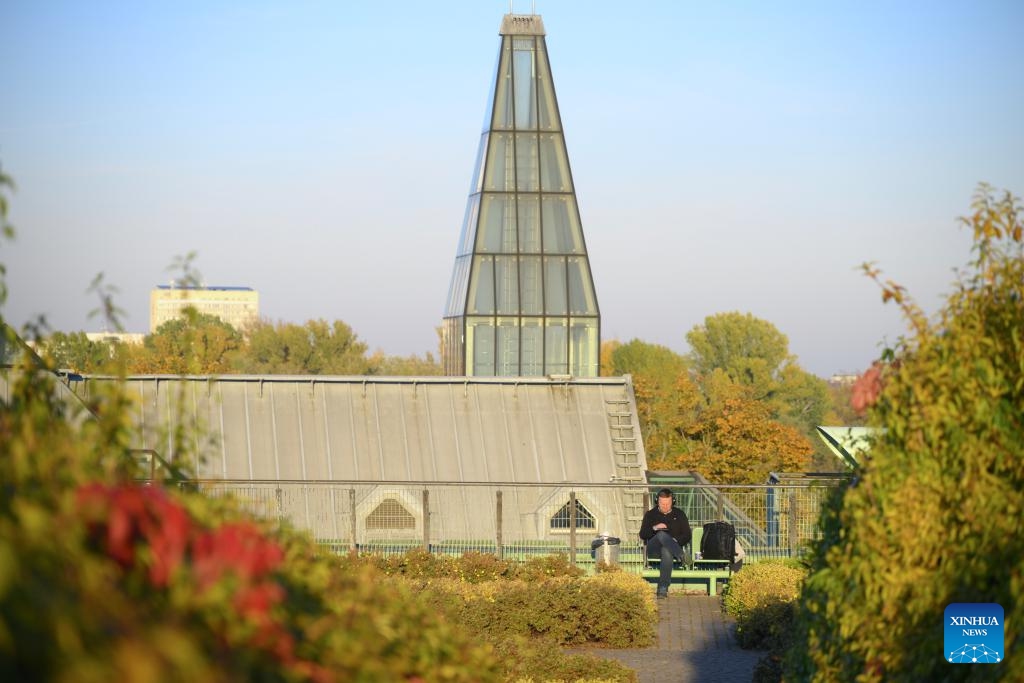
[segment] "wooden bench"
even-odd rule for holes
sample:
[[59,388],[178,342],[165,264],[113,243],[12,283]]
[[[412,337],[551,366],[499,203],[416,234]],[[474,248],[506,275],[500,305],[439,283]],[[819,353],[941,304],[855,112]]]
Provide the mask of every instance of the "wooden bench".
[[[691,561],[688,566],[674,567],[672,573],[672,585],[691,586],[699,586],[705,590],[709,596],[716,596],[719,591],[719,585],[727,583],[731,575],[731,563],[727,560],[710,560],[698,559]],[[656,583],[660,576],[660,558],[648,558],[641,572],[641,576],[649,582]],[[692,531],[691,545],[686,550],[690,550],[689,557],[693,558],[696,554],[691,549],[700,547],[703,527],[694,527]]]

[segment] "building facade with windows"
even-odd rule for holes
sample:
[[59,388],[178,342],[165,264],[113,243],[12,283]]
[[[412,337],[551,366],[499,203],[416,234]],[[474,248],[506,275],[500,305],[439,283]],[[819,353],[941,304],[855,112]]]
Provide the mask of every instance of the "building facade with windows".
[[600,315],[546,47],[544,25],[539,15],[506,15],[502,22],[500,51],[449,291],[442,330],[442,361],[446,374],[476,376],[548,376],[596,377],[599,373]]
[[162,325],[168,321],[182,317],[184,308],[191,307],[200,313],[216,316],[239,331],[243,331],[259,320],[259,296],[257,291],[248,287],[226,286],[180,286],[171,284],[158,286],[150,292],[150,333],[154,332]]

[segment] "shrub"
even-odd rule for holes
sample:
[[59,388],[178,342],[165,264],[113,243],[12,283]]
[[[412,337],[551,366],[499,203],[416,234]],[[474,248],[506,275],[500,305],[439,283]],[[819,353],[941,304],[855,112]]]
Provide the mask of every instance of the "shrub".
[[400,554],[386,556],[369,553],[345,561],[373,565],[388,575],[400,575],[410,579],[421,578],[450,578],[473,583],[479,583],[504,579],[518,579],[524,581],[537,581],[557,577],[577,577],[586,574],[583,570],[572,565],[565,554],[556,554],[534,557],[522,563],[497,558],[494,554],[478,552],[467,552],[458,558],[432,553],[422,548],[415,548]]
[[654,643],[656,626],[658,622],[657,612],[652,601],[648,583],[638,576],[623,572],[610,572],[583,579],[580,593],[582,630],[587,642],[592,642],[613,648],[629,648],[646,647]]
[[545,682],[550,683],[637,683],[637,673],[616,661],[602,659],[590,654],[567,653],[560,647],[548,641],[516,637],[504,640],[498,645],[496,653],[502,661],[511,663],[507,674],[507,680],[519,683]]
[[657,616],[645,582],[639,577],[624,572],[587,577],[556,577],[537,582],[516,579],[474,584],[454,579],[435,579],[413,583],[415,591],[422,593],[453,620],[467,625],[471,631],[484,634],[494,643],[508,637],[524,636],[546,638],[559,645],[596,644],[614,648],[645,647],[653,642]]
[[497,580],[514,573],[514,567],[509,561],[499,559],[493,554],[477,552],[466,552],[454,564],[459,578],[469,583],[479,583]]
[[995,602],[1005,608],[1005,651],[1024,651],[1021,605],[1024,587],[1024,413],[1024,232],[1018,200],[1008,193],[997,199],[984,185],[976,197],[973,214],[964,221],[974,234],[974,257],[935,319],[927,319],[897,284],[883,283],[883,298],[899,303],[910,324],[911,336],[902,340],[859,393],[861,404],[871,404],[868,424],[883,429],[858,471],[859,482],[839,493],[825,513],[823,537],[817,547],[798,611],[797,642],[785,660],[786,676],[798,680],[908,681],[974,679],[1024,680],[1024,657],[1010,657],[993,666],[950,666],[943,657],[944,608],[953,602]]
[[739,572],[733,575],[724,593],[723,604],[726,611],[736,619],[736,638],[740,646],[746,649],[765,649],[778,652],[784,649],[791,638],[793,623],[793,609],[807,571],[792,561],[763,560],[746,566]]
[[365,555],[367,563],[374,565],[386,574],[393,574],[400,575],[410,578],[425,578],[451,576],[455,574],[454,558],[441,555],[435,555],[422,548],[416,548],[400,554],[386,556],[380,555]]
[[594,568],[596,573],[612,573],[624,571],[621,565],[602,561],[600,561],[595,564]]
[[579,577],[585,574],[583,570],[571,564],[565,554],[558,554],[534,557],[516,566],[513,576],[524,581],[539,581],[547,578],[562,577]]
[[493,646],[509,680],[600,679],[631,681],[636,674],[620,664],[585,656],[565,654],[561,647],[588,645],[619,648],[646,647],[654,643],[657,615],[646,582],[632,574],[618,572],[589,577],[560,576],[530,581],[508,577],[486,582],[473,583],[457,577],[408,578],[396,575],[395,580],[408,582],[411,591],[421,596],[449,620],[460,624]]
[[780,654],[773,653],[761,658],[757,663],[752,673],[752,683],[777,683],[782,680],[783,672]]

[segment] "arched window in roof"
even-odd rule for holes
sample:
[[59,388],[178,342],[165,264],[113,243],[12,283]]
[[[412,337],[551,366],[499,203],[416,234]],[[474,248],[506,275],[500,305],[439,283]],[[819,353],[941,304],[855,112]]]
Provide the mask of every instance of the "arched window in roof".
[[369,513],[366,520],[366,530],[411,530],[416,528],[415,517],[397,500],[393,498],[386,498]]
[[[579,499],[575,499],[576,513],[576,529],[596,529],[596,521],[592,513],[581,503]],[[566,530],[570,528],[570,507],[571,501],[564,504],[552,517],[550,521],[550,528],[553,530]]]

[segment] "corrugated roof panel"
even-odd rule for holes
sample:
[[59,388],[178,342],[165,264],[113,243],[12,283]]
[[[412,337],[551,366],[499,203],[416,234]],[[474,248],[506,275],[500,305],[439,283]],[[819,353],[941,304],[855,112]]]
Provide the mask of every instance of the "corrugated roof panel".
[[324,464],[328,479],[334,479],[352,471],[354,452],[349,433],[349,422],[348,417],[350,410],[349,398],[345,385],[317,384],[315,391],[311,391],[312,399],[311,409],[315,411],[319,408],[319,429],[323,430]]
[[514,462],[513,469],[516,477],[513,481],[542,481],[540,462],[540,446],[535,437],[532,417],[529,407],[529,399],[525,389],[517,387],[511,394],[503,392],[503,403],[509,435],[512,446],[510,457]]
[[586,435],[580,416],[581,407],[578,393],[566,387],[564,391],[566,392],[564,410],[556,413],[556,419],[560,433],[564,435],[580,435],[575,439],[562,439],[564,448],[573,450],[572,454],[565,458],[566,468],[566,481],[594,481],[590,466]]
[[[167,430],[179,424],[189,435],[189,444],[203,441],[198,434],[209,434],[211,444],[196,471],[200,478],[369,481],[607,482],[617,474],[616,447],[609,421],[611,412],[628,412],[628,423],[638,425],[627,378],[557,381],[525,379],[280,377],[225,376],[221,377],[130,377],[129,390],[138,396],[136,447],[154,448],[171,462],[179,459]],[[75,385],[78,392],[86,395],[111,378],[88,377]],[[637,440],[628,447],[637,450],[641,473],[646,465],[637,428]]]
[[472,385],[471,390],[471,419],[475,420],[481,451],[480,457],[473,459],[483,466],[481,481],[507,481],[511,474],[510,469],[507,465],[507,444],[504,437],[505,427],[505,414],[501,411],[500,394],[500,385]]
[[496,481],[514,481],[516,476],[514,465],[516,455],[511,449],[509,434],[508,416],[503,407],[503,393],[499,387],[488,384],[486,395],[482,396],[478,404],[479,416],[484,427],[483,432],[485,447],[488,456],[487,460],[489,480]]
[[376,410],[375,397],[371,389],[364,385],[360,391],[350,391],[350,407],[356,427],[357,440],[355,445],[360,468],[363,477],[383,478],[385,470],[382,445],[379,436],[379,431],[381,427]]
[[265,391],[262,383],[245,384],[244,397],[246,412],[246,418],[250,434],[247,444],[252,453],[253,479],[277,479],[276,444],[274,424],[273,403],[269,389]]
[[451,408],[452,402],[452,388],[446,385],[428,390],[426,386],[423,387],[426,407],[429,412],[427,424],[429,429],[428,445],[432,451],[424,454],[430,465],[433,476],[428,478],[436,480],[464,481],[460,467],[461,459],[458,453],[460,449],[459,434],[455,429],[455,423]]
[[[607,411],[602,397],[599,396],[600,405],[589,405],[587,411],[581,411],[581,433],[586,443],[588,468],[590,468],[588,482],[598,479],[598,472],[614,471],[614,463],[612,450],[610,442]],[[599,434],[603,438],[598,438]]]
[[303,411],[303,431],[306,456],[307,479],[331,479],[333,474],[327,446],[328,440],[328,415],[326,411],[326,395],[332,391],[332,386],[317,382],[305,387],[295,384],[294,389],[299,395]]
[[273,466],[275,474],[272,479],[302,479],[301,463],[294,453],[296,445],[294,438],[288,438],[290,425],[295,424],[297,410],[287,391],[282,392],[275,383],[268,383],[264,389],[264,394],[269,402],[269,419],[273,445]]
[[335,417],[335,422],[343,432],[346,419],[349,427],[350,460],[342,460],[343,467],[337,476],[342,477],[344,472],[350,472],[353,479],[371,479],[371,472],[379,471],[372,464],[379,462],[379,455],[376,448],[369,452],[366,445],[368,442],[367,413],[363,408],[365,385],[352,383],[338,387],[340,414]]
[[432,426],[430,422],[430,410],[428,393],[423,388],[416,385],[406,386],[403,397],[405,412],[405,427],[408,435],[410,468],[412,476],[417,479],[427,480],[435,478],[435,472],[432,442]]
[[529,402],[528,407],[530,412],[532,431],[539,449],[540,480],[555,482],[567,481],[568,477],[565,459],[568,453],[563,448],[562,437],[556,423],[556,415],[559,408],[559,402],[553,393],[554,386],[545,391],[530,391],[526,393]]
[[[476,421],[470,395],[470,385],[466,383],[461,385],[450,385],[448,392],[451,405],[452,417],[457,438],[458,481],[488,481],[484,459],[486,455],[478,425]],[[437,458],[443,462],[444,454],[437,454]]]
[[404,408],[400,385],[383,385],[373,384],[368,392],[373,396],[379,436],[383,468],[381,479],[388,480],[409,480],[414,479],[408,455],[408,447]]
[[[246,414],[246,407],[244,398],[246,383],[218,383],[221,402],[220,406],[222,430],[221,435],[227,456],[226,463],[226,478],[237,479],[253,479],[252,453],[250,449],[251,434]],[[162,398],[168,422],[173,420],[174,411],[171,403],[174,399],[163,394]],[[162,383],[169,394],[181,387],[174,381],[167,381]]]

